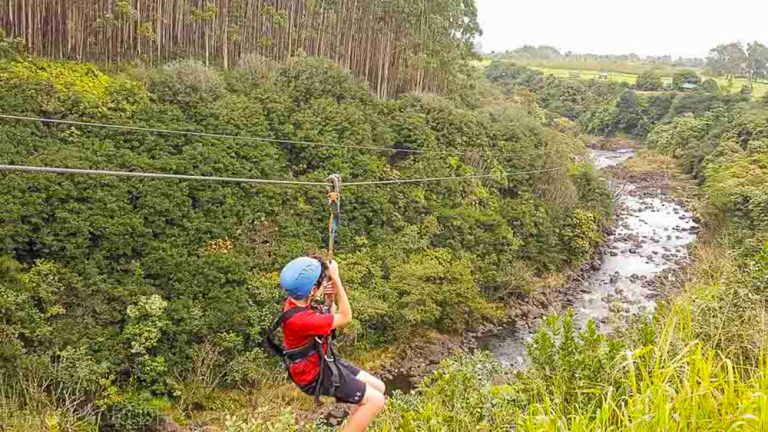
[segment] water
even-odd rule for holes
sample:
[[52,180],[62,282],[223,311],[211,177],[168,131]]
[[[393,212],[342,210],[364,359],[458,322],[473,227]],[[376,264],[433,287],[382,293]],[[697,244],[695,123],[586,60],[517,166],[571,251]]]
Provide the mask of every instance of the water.
[[[652,313],[655,308],[655,294],[646,281],[687,257],[687,247],[695,238],[692,214],[659,193],[650,197],[645,194],[633,194],[637,187],[632,184],[615,185],[619,190],[618,206],[619,210],[616,228],[606,241],[610,247],[605,250],[600,268],[589,275],[573,303],[574,316],[576,325],[582,328],[589,319],[597,322],[601,331],[610,331],[611,323],[620,317],[638,313]],[[489,351],[503,363],[514,368],[525,366],[525,345],[533,335],[527,328],[516,328],[512,327],[485,337],[479,341],[479,346]],[[634,155],[633,150],[605,151],[593,151],[593,161],[598,168],[603,168],[621,163]]]
[[611,166],[617,165],[635,155],[635,151],[631,149],[623,149],[614,151],[604,150],[592,150],[592,159],[594,164],[598,169],[602,169]]

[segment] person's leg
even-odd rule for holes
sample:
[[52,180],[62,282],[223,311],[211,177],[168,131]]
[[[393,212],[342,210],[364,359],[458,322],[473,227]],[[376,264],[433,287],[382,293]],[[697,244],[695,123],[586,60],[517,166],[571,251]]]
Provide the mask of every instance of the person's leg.
[[341,430],[343,432],[364,432],[374,419],[382,410],[385,404],[385,399],[384,395],[371,385],[366,384],[366,388],[364,396],[358,408],[351,413],[344,424]]
[[386,392],[386,387],[384,383],[378,378],[365,371],[360,370],[356,377],[360,380],[379,391],[380,393],[385,394]]

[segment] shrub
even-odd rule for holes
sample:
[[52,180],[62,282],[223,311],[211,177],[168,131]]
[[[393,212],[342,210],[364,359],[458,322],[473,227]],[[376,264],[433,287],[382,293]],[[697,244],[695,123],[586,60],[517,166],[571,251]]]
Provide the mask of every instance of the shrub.
[[675,72],[673,76],[673,80],[672,85],[674,89],[678,90],[682,90],[684,84],[690,84],[698,86],[701,82],[701,78],[696,71],[687,69],[683,69]]
[[16,59],[26,54],[26,45],[23,39],[19,38],[11,39],[6,37],[4,30],[0,30],[0,59]]
[[271,59],[255,54],[248,54],[241,57],[235,69],[238,78],[252,84],[256,84],[271,80],[275,77],[279,65]]
[[468,325],[493,315],[491,307],[483,298],[473,279],[471,272],[471,263],[466,259],[453,258],[448,250],[435,249],[412,257],[392,270],[392,288],[396,294],[396,302],[395,313],[400,317],[398,321],[401,326],[401,330],[408,331],[421,327],[429,327],[444,331],[455,331]]
[[164,103],[175,104],[188,109],[202,107],[215,102],[225,93],[225,83],[223,77],[215,69],[207,67],[202,63],[194,60],[179,60],[170,63],[155,72],[150,78],[149,89],[158,100]]
[[716,80],[712,78],[707,78],[702,82],[701,86],[701,90],[706,91],[704,92],[712,93],[716,94],[719,93],[719,86]]
[[403,395],[399,394],[389,401],[387,409],[375,421],[372,430],[379,431],[398,431],[411,432],[429,430],[463,431],[468,430],[498,430],[510,425],[503,421],[510,416],[499,408],[505,407],[499,400],[498,394],[502,391],[493,384],[503,372],[501,366],[487,354],[454,358],[444,361],[436,372],[428,377],[419,385],[418,396]]
[[710,203],[727,215],[730,221],[744,229],[747,235],[755,231],[760,232],[768,231],[768,176],[768,154],[756,154],[754,155],[738,155],[731,157],[719,164],[714,164],[707,169],[706,173],[707,181],[705,185],[705,190]]
[[660,91],[663,87],[663,82],[660,74],[654,70],[650,69],[643,72],[638,75],[636,81],[635,86],[637,90],[646,91]]
[[130,394],[111,404],[107,407],[105,411],[99,426],[99,432],[149,432],[150,426],[156,423],[159,419],[159,413],[152,399],[148,394]]

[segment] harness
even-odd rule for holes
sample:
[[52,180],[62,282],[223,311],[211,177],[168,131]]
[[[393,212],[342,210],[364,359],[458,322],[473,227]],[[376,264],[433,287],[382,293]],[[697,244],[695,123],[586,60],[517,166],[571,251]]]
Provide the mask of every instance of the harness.
[[[340,385],[340,373],[333,347],[334,332],[329,336],[316,336],[313,341],[303,346],[291,349],[286,349],[274,339],[275,332],[292,317],[298,313],[306,311],[306,307],[295,306],[281,313],[277,317],[269,328],[262,331],[263,344],[267,350],[280,357],[288,373],[290,379],[306,393],[314,386],[313,395],[316,403],[320,404],[320,393],[324,383],[330,380],[329,396],[335,397],[336,390]],[[319,372],[316,379],[308,384],[300,385],[294,381],[290,374],[289,369],[291,364],[305,359],[313,354],[317,354],[319,359]],[[329,313],[324,308],[311,305],[313,309],[321,313]],[[327,347],[324,353],[323,346]]]

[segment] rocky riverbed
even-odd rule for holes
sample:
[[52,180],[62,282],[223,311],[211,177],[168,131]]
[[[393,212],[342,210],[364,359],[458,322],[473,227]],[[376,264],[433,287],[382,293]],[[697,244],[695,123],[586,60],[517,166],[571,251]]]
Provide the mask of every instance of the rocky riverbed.
[[[598,262],[582,281],[570,285],[566,298],[561,306],[573,308],[576,325],[582,327],[590,320],[595,321],[601,331],[610,331],[612,325],[636,313],[652,313],[656,305],[656,299],[660,294],[656,283],[660,275],[670,278],[670,272],[683,266],[688,258],[688,246],[694,241],[698,228],[694,216],[679,203],[665,193],[667,188],[665,175],[650,175],[645,178],[616,178],[612,184],[617,196],[617,221],[598,257]],[[534,321],[533,325],[512,326],[478,338],[479,348],[490,350],[502,363],[517,368],[525,366],[525,344],[531,337],[537,326]],[[613,151],[599,150],[593,152],[593,161],[598,168],[610,170],[634,155],[633,150],[619,150]]]

